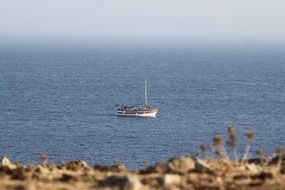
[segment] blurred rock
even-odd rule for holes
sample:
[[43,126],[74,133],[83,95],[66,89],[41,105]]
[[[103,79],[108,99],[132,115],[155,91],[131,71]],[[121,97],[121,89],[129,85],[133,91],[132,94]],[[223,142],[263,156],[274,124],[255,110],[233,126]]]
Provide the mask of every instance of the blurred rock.
[[256,174],[262,171],[262,169],[259,165],[253,164],[247,164],[249,163],[245,164],[246,169],[250,171],[251,173]]
[[177,185],[181,183],[182,179],[180,175],[174,174],[165,174],[165,175],[159,178],[159,180],[161,184],[161,185],[165,186],[172,185]]
[[28,179],[28,174],[29,176],[28,172],[24,169],[26,168],[16,168],[18,169],[14,169],[11,175],[11,179],[18,180],[24,180]]
[[195,172],[201,173],[205,172],[209,173],[210,171],[210,166],[208,166],[208,164],[204,161],[199,159],[195,159]]
[[127,169],[123,164],[119,163],[109,166],[99,165],[95,165],[93,168],[96,170],[103,171],[101,172],[106,171],[118,172],[127,171]]
[[48,175],[49,171],[49,169],[48,168],[41,165],[40,165],[36,167],[35,172],[38,173],[39,173],[44,176]]
[[17,165],[12,163],[12,161],[11,163],[7,156],[4,155],[1,159],[0,162],[0,167],[6,167],[10,169],[12,169],[12,170],[17,168]]
[[80,179],[78,177],[70,174],[65,173],[64,172],[59,180],[63,182],[79,181],[78,180]]
[[146,168],[128,171],[123,165],[119,163],[109,166],[98,165],[94,167],[90,167],[83,161],[73,161],[57,165],[55,163],[43,165],[22,165],[18,164],[15,169],[14,164],[6,157],[1,158],[0,166],[0,190],[18,190],[22,189],[33,190],[95,190],[169,190],[224,190],[228,189],[233,190],[238,190],[242,189],[251,190],[263,190],[276,189],[285,190],[285,177],[284,173],[280,172],[280,164],[283,168],[283,161],[278,158],[267,158],[272,161],[268,164],[263,164],[260,162],[238,162],[230,160],[204,160],[188,157],[190,156],[174,157],[166,162],[160,162]]
[[76,161],[71,161],[65,164],[66,169],[70,170],[74,170],[74,171],[79,169],[83,169],[88,167],[87,163],[85,161],[75,160]]
[[168,164],[161,162],[160,162],[156,163],[156,164],[152,166],[148,166],[146,169],[140,170],[141,175],[142,174],[146,174],[155,173],[164,174],[170,172],[170,168]]
[[193,159],[189,156],[183,156],[179,157],[173,158],[168,161],[168,165],[172,172],[177,173],[186,173],[191,170],[195,169],[195,163]]
[[117,188],[121,190],[142,190],[143,188],[143,187],[140,181],[137,176],[127,175],[126,176],[114,175],[115,176],[111,176],[100,182],[99,183],[99,187],[106,187]]

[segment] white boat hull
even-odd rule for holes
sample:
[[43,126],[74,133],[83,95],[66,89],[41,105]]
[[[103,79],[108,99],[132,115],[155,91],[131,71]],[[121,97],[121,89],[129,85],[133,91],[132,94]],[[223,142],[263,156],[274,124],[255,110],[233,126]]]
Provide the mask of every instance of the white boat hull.
[[143,113],[127,113],[117,112],[117,115],[120,116],[127,116],[142,117],[156,117],[157,112]]

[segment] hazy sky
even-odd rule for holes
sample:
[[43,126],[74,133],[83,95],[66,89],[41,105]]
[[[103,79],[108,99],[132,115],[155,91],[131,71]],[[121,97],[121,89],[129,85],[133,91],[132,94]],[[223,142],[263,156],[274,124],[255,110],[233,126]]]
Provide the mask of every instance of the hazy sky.
[[9,37],[14,38],[36,37],[45,38],[119,39],[123,40],[132,39],[152,39],[193,40],[229,40],[233,41],[237,40],[268,41],[285,41],[285,0],[0,0],[0,39]]

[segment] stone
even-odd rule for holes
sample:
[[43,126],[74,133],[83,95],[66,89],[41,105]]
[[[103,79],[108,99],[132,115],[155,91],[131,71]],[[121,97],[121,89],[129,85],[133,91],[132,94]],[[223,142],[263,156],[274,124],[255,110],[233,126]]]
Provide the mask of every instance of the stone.
[[78,160],[74,160],[76,161],[71,161],[66,164],[65,165],[68,170],[73,170],[75,171],[79,169],[87,168],[88,166],[86,162],[84,161]]
[[169,172],[170,170],[169,165],[165,163],[161,162],[156,163],[154,166],[150,166],[145,169],[138,171],[142,174],[146,174],[155,173],[164,174]]
[[11,179],[20,180],[24,180],[28,179],[28,172],[25,172],[27,171],[23,168],[19,168],[12,170],[13,172],[11,174]]
[[36,173],[40,173],[41,175],[46,176],[49,174],[49,169],[48,168],[41,165],[37,166],[37,167],[35,171]]
[[77,181],[79,180],[78,176],[70,175],[72,174],[63,173],[60,179],[58,179],[62,182],[66,182]]
[[11,162],[10,161],[7,156],[4,155],[1,159],[0,162],[0,167],[6,167],[10,169],[15,169],[18,167],[16,165]]
[[195,169],[195,163],[193,159],[189,156],[183,156],[179,157],[173,158],[168,161],[168,165],[172,172],[175,173],[182,173],[182,174],[186,173],[191,170]]
[[263,169],[259,166],[255,164],[251,164],[247,163],[245,165],[246,169],[250,171],[251,173],[256,174],[260,173],[262,170]]
[[180,184],[182,180],[180,175],[174,174],[167,174],[162,177],[163,183],[164,186],[171,185],[176,185]]
[[85,161],[81,160],[80,163],[83,168],[87,168],[88,166],[88,165]]
[[199,159],[195,159],[195,171],[199,173],[208,172],[210,171],[209,167],[210,168],[205,161]]
[[109,166],[100,165],[96,165],[92,168],[99,171],[103,171],[102,172],[104,171],[117,172],[127,171],[127,169],[124,165],[120,163],[116,163],[116,164]]
[[133,175],[115,175],[108,177],[102,181],[100,183],[99,181],[99,186],[104,188],[107,187],[116,188],[116,187],[120,189],[127,190],[141,190],[143,189],[143,185],[141,183],[138,177]]

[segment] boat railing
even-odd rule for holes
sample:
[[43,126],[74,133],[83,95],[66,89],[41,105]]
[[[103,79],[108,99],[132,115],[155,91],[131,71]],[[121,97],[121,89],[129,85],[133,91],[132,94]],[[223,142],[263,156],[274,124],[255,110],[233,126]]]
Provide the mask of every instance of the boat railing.
[[124,105],[120,107],[116,110],[121,111],[142,111],[151,110],[152,108],[148,106],[147,107],[139,108],[141,107],[132,106],[128,106]]

